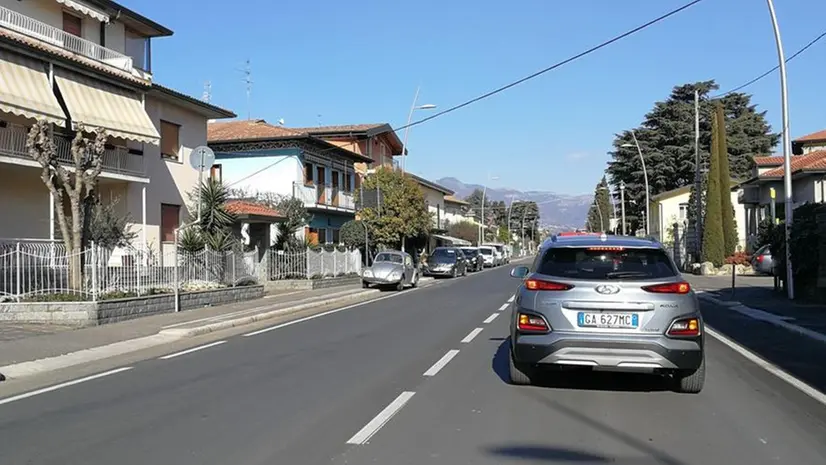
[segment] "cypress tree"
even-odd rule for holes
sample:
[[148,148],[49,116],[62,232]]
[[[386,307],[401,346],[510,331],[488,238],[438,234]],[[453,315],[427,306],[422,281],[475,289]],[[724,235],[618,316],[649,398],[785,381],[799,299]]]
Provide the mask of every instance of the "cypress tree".
[[725,257],[725,246],[723,230],[720,174],[719,131],[715,130],[718,125],[718,116],[715,112],[712,119],[713,123],[710,163],[710,167],[707,177],[706,208],[703,232],[703,241],[702,254],[703,262],[710,262],[718,267],[723,265]]
[[715,120],[717,123],[715,130],[717,137],[719,164],[719,173],[721,200],[721,207],[724,244],[724,252],[725,256],[732,256],[735,252],[738,241],[736,224],[734,214],[734,210],[731,199],[731,179],[729,165],[729,158],[726,135],[725,115],[723,106],[719,101],[715,103]]

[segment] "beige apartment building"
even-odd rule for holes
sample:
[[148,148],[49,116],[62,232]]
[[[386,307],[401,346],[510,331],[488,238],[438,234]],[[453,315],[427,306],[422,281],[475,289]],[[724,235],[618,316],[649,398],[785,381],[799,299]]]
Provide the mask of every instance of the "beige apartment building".
[[135,246],[168,250],[173,231],[187,216],[187,194],[197,186],[198,173],[188,165],[188,155],[195,146],[206,145],[208,120],[235,117],[233,113],[152,82],[152,40],[173,35],[172,31],[115,2],[104,0],[0,0],[0,200],[0,240],[50,240],[60,239],[51,196],[40,178],[41,168],[28,154],[25,145],[28,129],[38,120],[52,123],[60,160],[70,161],[69,146],[76,127],[81,124],[89,131],[105,130],[109,137],[99,181],[99,192],[103,201],[118,200],[118,209],[129,214],[138,237]]

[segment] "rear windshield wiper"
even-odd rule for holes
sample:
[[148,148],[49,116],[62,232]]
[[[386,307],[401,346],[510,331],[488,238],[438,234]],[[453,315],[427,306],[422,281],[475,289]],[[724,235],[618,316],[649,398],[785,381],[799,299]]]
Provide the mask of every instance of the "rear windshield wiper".
[[649,277],[651,273],[636,271],[618,271],[614,272],[609,272],[604,276],[608,279],[617,279],[639,277]]

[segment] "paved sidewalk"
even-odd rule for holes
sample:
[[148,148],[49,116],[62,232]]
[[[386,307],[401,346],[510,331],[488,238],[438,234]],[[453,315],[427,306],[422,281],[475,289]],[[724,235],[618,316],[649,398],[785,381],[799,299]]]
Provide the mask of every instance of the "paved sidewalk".
[[[230,318],[289,307],[299,304],[329,300],[330,297],[343,297],[363,291],[360,286],[347,286],[313,290],[288,292],[266,296],[264,298],[227,305],[202,308],[141,318],[112,324],[77,329],[52,327],[50,332],[46,325],[1,325],[4,336],[0,337],[0,367],[17,363],[57,356],[123,341],[155,335],[164,329],[189,328],[199,325],[205,325]],[[32,330],[35,326],[40,327],[41,331]],[[29,327],[19,331],[20,326]]]
[[[719,277],[686,275],[686,278],[696,290],[701,291],[714,298],[726,302],[738,302],[747,307],[767,312],[788,323],[800,326],[822,334],[826,335],[826,305],[814,304],[788,300],[783,292],[774,292],[772,277],[754,276],[737,276],[735,289],[732,294],[730,276]],[[760,313],[754,314],[759,317]]]

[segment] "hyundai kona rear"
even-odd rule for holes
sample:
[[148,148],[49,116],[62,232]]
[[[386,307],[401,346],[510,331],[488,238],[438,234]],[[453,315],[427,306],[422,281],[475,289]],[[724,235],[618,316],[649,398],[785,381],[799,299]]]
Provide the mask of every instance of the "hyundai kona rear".
[[661,373],[672,377],[678,390],[693,393],[701,392],[705,378],[703,322],[696,295],[659,244],[650,240],[604,236],[556,237],[544,245],[531,267],[517,267],[512,272],[513,277],[523,278],[512,307],[510,357],[510,373],[513,384],[529,384],[537,371],[546,368],[573,366],[612,371],[637,371]]

